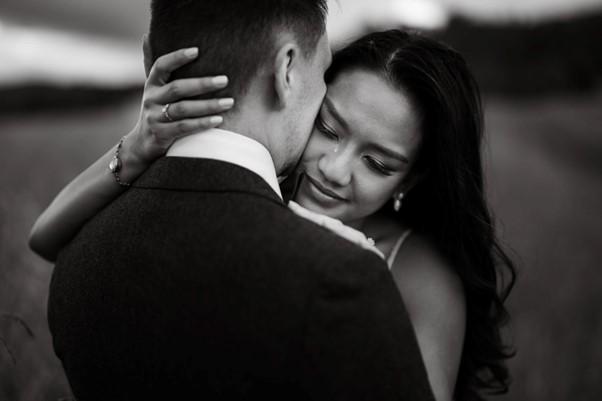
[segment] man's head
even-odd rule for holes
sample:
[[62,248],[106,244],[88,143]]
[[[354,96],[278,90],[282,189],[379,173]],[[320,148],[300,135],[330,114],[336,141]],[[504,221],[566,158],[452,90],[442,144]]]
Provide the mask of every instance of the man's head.
[[228,75],[229,86],[218,94],[210,94],[209,97],[230,96],[236,99],[236,106],[227,116],[223,127],[253,137],[263,143],[271,153],[279,173],[286,172],[298,159],[307,140],[325,90],[323,74],[330,62],[330,52],[325,34],[326,0],[151,0],[150,45],[154,59],[172,51],[186,47],[199,47],[199,59],[172,74],[172,79],[216,75]]

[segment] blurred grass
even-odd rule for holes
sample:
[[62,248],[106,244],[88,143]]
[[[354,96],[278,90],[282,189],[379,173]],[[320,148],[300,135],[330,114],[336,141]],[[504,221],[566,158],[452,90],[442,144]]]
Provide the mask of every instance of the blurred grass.
[[37,217],[61,188],[84,168],[103,153],[101,149],[108,149],[136,123],[138,98],[129,97],[109,106],[71,110],[36,111],[28,114],[0,115],[0,312],[12,313],[24,319],[33,330],[35,338],[28,337],[22,327],[9,320],[0,318],[0,335],[4,336],[18,363],[13,364],[8,353],[0,348],[0,401],[58,400],[71,394],[61,366],[52,349],[51,339],[46,320],[46,302],[52,266],[32,253],[27,246],[28,233]]
[[602,256],[602,120],[602,91],[587,95],[552,96],[537,100],[488,100],[487,122],[490,135],[490,168],[489,181],[493,206],[504,226],[505,237],[522,260],[521,276],[509,303],[513,318],[512,327],[518,354],[511,364],[515,383],[506,400],[602,400],[602,275],[599,269]]
[[[599,266],[602,255],[602,230],[600,226],[602,211],[602,90],[588,95],[551,95],[544,98],[521,99],[486,97],[486,119],[490,138],[488,148],[488,176],[492,205],[502,225],[501,234],[521,259],[521,276],[509,302],[513,320],[509,332],[519,352],[511,363],[514,380],[510,393],[500,400],[602,400],[602,310],[602,283]],[[0,319],[0,333],[7,341],[18,363],[13,364],[9,354],[0,347],[0,400],[54,400],[69,396],[69,389],[59,362],[54,355],[45,317],[47,293],[52,266],[27,250],[27,235],[36,218],[62,186],[116,142],[135,122],[138,110],[137,97],[130,96],[112,105],[83,110],[54,110],[0,117],[0,312],[12,313],[23,318],[33,329],[35,338],[29,337],[22,326],[9,319]]]

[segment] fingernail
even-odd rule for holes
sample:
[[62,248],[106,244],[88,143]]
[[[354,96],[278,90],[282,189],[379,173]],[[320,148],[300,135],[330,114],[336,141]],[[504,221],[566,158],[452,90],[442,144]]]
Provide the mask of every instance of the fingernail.
[[198,54],[198,48],[194,47],[195,48],[189,48],[185,50],[184,54],[188,57],[196,57]]
[[231,107],[234,103],[234,99],[232,98],[224,98],[218,100],[218,104],[222,107]]
[[214,116],[210,118],[210,123],[213,124],[219,124],[223,121],[223,117],[219,116]]
[[212,81],[213,81],[214,85],[219,86],[226,86],[228,82],[228,80],[227,76],[223,76],[225,75],[221,76],[214,77]]

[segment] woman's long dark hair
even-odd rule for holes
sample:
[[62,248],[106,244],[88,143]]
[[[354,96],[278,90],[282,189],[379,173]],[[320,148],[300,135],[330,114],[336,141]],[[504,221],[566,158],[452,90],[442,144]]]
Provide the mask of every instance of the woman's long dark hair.
[[[508,390],[509,378],[506,360],[514,354],[503,343],[500,328],[508,321],[508,314],[503,304],[515,281],[515,269],[512,262],[497,241],[493,221],[485,198],[481,148],[483,137],[483,121],[480,95],[476,82],[463,57],[455,50],[436,40],[411,32],[393,30],[366,35],[335,54],[326,78],[328,83],[342,71],[358,68],[377,73],[394,87],[403,89],[422,115],[422,143],[416,163],[408,178],[423,177],[404,198],[402,211],[395,216],[432,240],[446,257],[462,280],[467,304],[467,316],[464,346],[455,391],[455,400],[480,400],[482,391],[493,393],[504,393]],[[392,205],[386,205],[383,211],[393,211]]]

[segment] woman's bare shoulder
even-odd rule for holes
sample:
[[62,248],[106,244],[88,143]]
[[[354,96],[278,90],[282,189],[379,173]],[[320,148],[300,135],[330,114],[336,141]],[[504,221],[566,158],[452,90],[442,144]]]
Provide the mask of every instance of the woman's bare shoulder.
[[388,216],[379,213],[375,213],[367,218],[365,225],[362,230],[366,236],[372,238],[375,242],[378,249],[388,258],[396,243],[400,237],[402,235],[410,228],[398,221],[393,220]]
[[427,238],[417,233],[413,233],[407,239],[400,250],[392,266],[393,275],[403,279],[404,287],[425,297],[426,293],[434,296],[433,301],[438,300],[450,306],[458,306],[464,309],[464,293],[461,279],[453,268],[451,263],[446,259],[435,245]]
[[466,304],[462,281],[449,262],[431,241],[418,234],[412,234],[407,239],[398,254],[392,267],[392,274],[403,298],[409,315],[415,330],[418,342],[422,353],[429,378],[437,400],[448,400],[452,398],[462,352],[466,320]]

